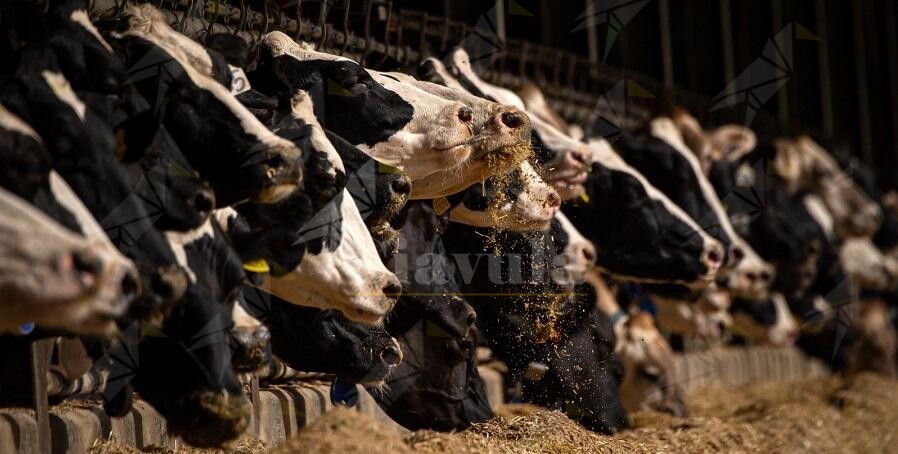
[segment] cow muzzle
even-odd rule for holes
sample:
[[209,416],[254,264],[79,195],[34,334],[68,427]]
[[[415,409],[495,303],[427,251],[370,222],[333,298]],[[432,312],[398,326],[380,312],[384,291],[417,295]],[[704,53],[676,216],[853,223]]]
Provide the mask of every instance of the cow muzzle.
[[190,445],[201,448],[221,448],[226,443],[237,438],[244,433],[248,426],[252,409],[250,402],[243,394],[229,392],[224,390],[218,391],[204,390],[195,392],[181,404],[175,413],[167,418],[169,432],[179,436]]

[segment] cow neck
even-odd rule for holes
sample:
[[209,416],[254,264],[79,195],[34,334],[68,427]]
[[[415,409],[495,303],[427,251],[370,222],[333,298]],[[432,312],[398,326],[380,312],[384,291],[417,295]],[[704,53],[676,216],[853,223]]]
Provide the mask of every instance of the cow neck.
[[[178,33],[173,30],[158,16],[149,13],[149,17],[141,16],[144,22],[138,27],[134,25],[118,36],[130,36],[149,42],[165,52],[170,57],[177,62],[188,78],[198,87],[208,92],[221,103],[238,119],[244,132],[254,136],[262,143],[268,146],[286,147],[288,149],[295,148],[292,143],[279,137],[267,128],[232,95],[229,90],[205,73],[198,71],[192,64],[197,62],[197,58],[192,58],[180,47],[182,43],[177,39],[171,38]],[[210,75],[212,68],[210,60],[208,67],[204,65]],[[135,7],[131,7],[128,11],[134,13]]]

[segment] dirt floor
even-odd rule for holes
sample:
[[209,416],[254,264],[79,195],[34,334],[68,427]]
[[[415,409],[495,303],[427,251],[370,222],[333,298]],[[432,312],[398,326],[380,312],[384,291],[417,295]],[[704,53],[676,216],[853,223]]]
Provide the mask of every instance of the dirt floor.
[[[653,453],[782,452],[849,453],[898,452],[898,382],[868,374],[843,379],[829,378],[791,383],[759,383],[738,388],[712,387],[692,394],[689,399],[691,416],[684,418],[675,418],[663,414],[643,412],[631,415],[632,429],[611,437],[599,435],[585,430],[562,414],[526,405],[506,405],[499,409],[497,418],[460,433],[414,432],[404,437],[367,416],[351,410],[339,409],[327,414],[285,444],[270,449],[259,442],[242,442],[225,452],[234,453],[373,453],[545,453],[601,452],[606,453]],[[138,451],[107,441],[95,446],[91,453],[130,453]],[[216,451],[182,450],[156,450],[161,453],[211,453]]]

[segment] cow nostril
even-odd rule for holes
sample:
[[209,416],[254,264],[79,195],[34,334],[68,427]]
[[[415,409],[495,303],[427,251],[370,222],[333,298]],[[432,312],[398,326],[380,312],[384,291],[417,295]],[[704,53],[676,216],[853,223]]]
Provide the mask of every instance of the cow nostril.
[[581,165],[585,164],[587,160],[586,155],[584,152],[578,149],[570,151],[569,155],[576,164]]
[[561,203],[561,199],[559,195],[554,191],[553,191],[548,194],[546,201],[548,208],[556,208],[560,207]]
[[410,195],[411,186],[408,178],[403,176],[402,178],[397,178],[390,182],[390,187],[391,191],[395,194],[404,195]]
[[711,268],[717,268],[721,264],[722,258],[720,251],[716,247],[706,252],[706,261]]
[[582,254],[585,259],[589,262],[595,262],[596,258],[596,254],[594,248],[584,247],[582,250]]
[[475,325],[477,318],[476,312],[472,311],[470,312],[469,312],[466,318],[466,322],[468,327],[472,327]]
[[464,123],[469,123],[473,122],[474,114],[473,110],[468,107],[461,107],[458,112],[458,118]]
[[523,113],[516,111],[511,112],[504,112],[501,116],[501,120],[504,125],[510,128],[516,128],[521,127],[524,123]]
[[122,279],[121,284],[121,288],[122,294],[125,298],[125,299],[129,300],[137,296],[139,292],[140,286],[138,278],[130,273],[127,273]]
[[215,201],[214,194],[210,191],[206,189],[201,189],[194,195],[194,208],[201,217],[205,217],[213,211],[215,207]]
[[397,282],[388,282],[383,288],[383,293],[388,297],[394,298],[394,299],[399,297],[401,293],[402,289],[401,285]]
[[810,255],[818,255],[820,251],[820,244],[819,240],[813,240],[807,244],[807,254]]
[[771,273],[767,271],[762,271],[760,274],[760,278],[762,282],[766,283],[771,281],[772,277]]
[[717,324],[718,332],[721,336],[726,333],[727,329],[727,324],[723,321],[718,321]]
[[102,260],[93,252],[89,250],[80,250],[72,253],[72,267],[77,272],[77,276],[80,282],[86,287],[92,287],[96,281],[97,277],[101,273],[103,266]]
[[745,253],[740,246],[734,246],[730,249],[730,253],[732,262],[732,267],[739,263],[745,258]]
[[401,363],[402,358],[402,354],[400,348],[394,345],[392,345],[387,347],[382,351],[380,356],[383,362],[389,366],[395,366]]

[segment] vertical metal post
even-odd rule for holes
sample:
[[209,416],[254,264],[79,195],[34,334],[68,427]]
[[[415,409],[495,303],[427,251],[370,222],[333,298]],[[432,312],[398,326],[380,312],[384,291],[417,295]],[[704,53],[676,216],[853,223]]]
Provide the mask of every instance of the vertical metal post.
[[822,129],[826,137],[832,137],[834,130],[834,124],[832,98],[829,48],[829,44],[826,23],[826,3],[822,0],[816,0],[816,26],[818,35],[822,41],[818,47],[819,72],[821,96],[821,117]]
[[[587,44],[589,61],[592,63],[599,63],[598,38],[598,34],[597,27],[593,26],[586,27]],[[595,8],[596,0],[584,0],[586,7],[586,13],[587,17],[592,18],[595,14]]]
[[674,85],[673,76],[672,52],[669,5],[669,0],[659,0],[659,14],[662,60],[664,80],[664,87],[668,90],[672,90]]
[[30,365],[32,380],[33,406],[34,406],[38,434],[38,446],[40,454],[50,454],[52,447],[52,436],[50,428],[48,401],[48,384],[47,379],[50,357],[52,351],[54,339],[32,341],[30,348]]
[[867,164],[873,164],[872,155],[871,128],[868,95],[865,46],[863,11],[862,0],[852,0],[853,32],[855,64],[855,72],[857,87],[857,102],[862,158]]
[[721,34],[723,53],[723,64],[724,84],[725,86],[735,79],[735,68],[733,42],[732,17],[730,0],[720,0],[720,10]]
[[887,1],[885,9],[886,23],[886,41],[888,64],[888,72],[891,88],[891,115],[893,136],[892,150],[898,149],[898,93],[895,89],[898,85],[898,20],[896,20],[896,14],[898,14],[898,9],[893,1]]
[[506,37],[506,25],[505,27],[506,17],[504,5],[504,0],[495,0],[495,8],[496,14],[495,21],[496,33],[500,41],[504,44]]
[[[788,93],[786,85],[783,85],[777,92],[778,119],[781,125],[784,126],[788,123],[789,112],[788,99]],[[773,33],[776,34],[780,32],[783,28],[783,4],[782,0],[773,0],[771,7],[772,7],[772,17]],[[793,40],[793,35],[788,38]]]

